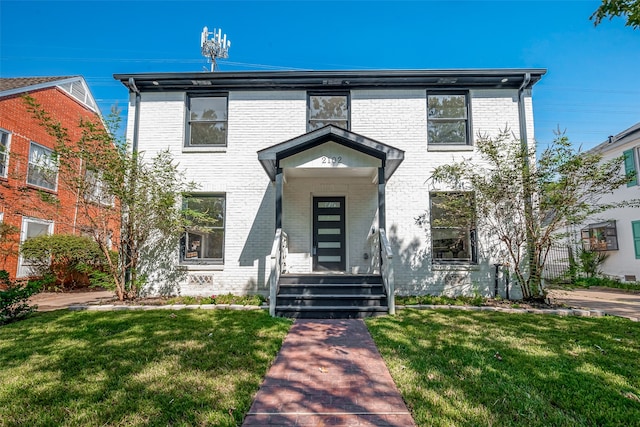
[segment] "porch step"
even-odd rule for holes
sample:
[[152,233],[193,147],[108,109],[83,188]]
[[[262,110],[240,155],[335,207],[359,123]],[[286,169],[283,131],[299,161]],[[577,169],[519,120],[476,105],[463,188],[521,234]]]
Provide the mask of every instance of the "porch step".
[[276,315],[282,317],[305,318],[360,318],[386,314],[388,310],[387,303],[387,298],[384,292],[381,277],[376,275],[326,275],[294,275],[288,274],[281,276],[280,287],[276,303]]

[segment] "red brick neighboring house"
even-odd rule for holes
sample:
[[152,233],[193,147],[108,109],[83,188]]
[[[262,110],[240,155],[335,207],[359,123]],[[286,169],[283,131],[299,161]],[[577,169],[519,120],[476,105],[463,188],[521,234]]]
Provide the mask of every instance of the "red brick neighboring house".
[[[83,130],[78,126],[81,119],[102,123],[98,107],[83,77],[79,76],[57,77],[0,78],[0,221],[17,227],[19,232],[10,246],[17,248],[20,242],[37,235],[59,233],[82,234],[87,232],[77,208],[78,193],[60,185],[59,173],[53,150],[56,141],[28,110],[23,96],[28,94],[56,121],[60,122],[67,130],[71,141],[78,141]],[[6,255],[6,249],[0,260],[0,268],[8,271],[11,277],[26,277],[29,273],[29,268],[17,254]],[[58,199],[54,205],[50,201]],[[77,169],[81,174],[80,163]]]

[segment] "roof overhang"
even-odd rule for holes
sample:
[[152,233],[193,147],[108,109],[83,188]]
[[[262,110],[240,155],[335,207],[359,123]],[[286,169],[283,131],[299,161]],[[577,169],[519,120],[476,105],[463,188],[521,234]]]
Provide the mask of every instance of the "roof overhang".
[[389,179],[404,159],[404,151],[352,132],[332,125],[328,125],[321,128],[289,140],[258,151],[258,159],[271,180],[275,181],[277,172],[280,167],[280,161],[286,158],[328,142],[333,142],[381,160],[381,164],[384,169],[385,179]]
[[[175,91],[256,90],[299,90],[391,88],[431,88],[454,89],[491,88],[509,88],[518,89],[526,82],[526,88],[530,88],[546,73],[546,69],[444,69],[442,70],[353,70],[331,71],[291,71],[227,72],[169,73],[114,74],[114,78],[133,91]],[[132,77],[134,84],[129,83]],[[525,79],[528,74],[530,80]]]

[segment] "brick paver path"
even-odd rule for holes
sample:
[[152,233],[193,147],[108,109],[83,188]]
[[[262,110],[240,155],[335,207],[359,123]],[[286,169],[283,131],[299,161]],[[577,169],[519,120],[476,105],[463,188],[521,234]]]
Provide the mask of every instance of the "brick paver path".
[[243,427],[267,426],[416,426],[386,367],[363,321],[359,320],[297,320],[287,336],[274,364],[270,369],[243,423]]

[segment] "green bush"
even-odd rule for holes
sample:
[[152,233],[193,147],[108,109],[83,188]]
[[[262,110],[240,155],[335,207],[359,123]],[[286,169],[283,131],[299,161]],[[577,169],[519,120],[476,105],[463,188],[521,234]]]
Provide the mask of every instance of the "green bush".
[[606,252],[600,251],[581,249],[578,254],[580,262],[580,270],[585,273],[588,278],[592,278],[598,276],[601,272],[601,266],[606,260],[609,256]]
[[105,258],[95,241],[88,237],[64,234],[39,236],[29,239],[22,244],[20,251],[25,260],[31,264],[34,275],[43,277],[49,274],[55,278],[54,286],[62,288],[72,288],[86,286],[91,284],[103,285],[103,281],[109,279],[99,272],[104,272]]
[[620,289],[636,291],[640,291],[640,282],[621,282],[621,281],[609,278],[593,277],[589,277],[585,278],[581,278],[576,280],[572,285],[579,287],[588,288],[593,286],[613,288]]
[[38,306],[29,306],[28,299],[39,291],[42,285],[42,281],[29,281],[26,285],[22,286],[18,283],[10,280],[8,272],[4,270],[0,270],[0,288],[5,288],[0,291],[0,324],[3,324],[18,320],[27,316],[35,310]]

